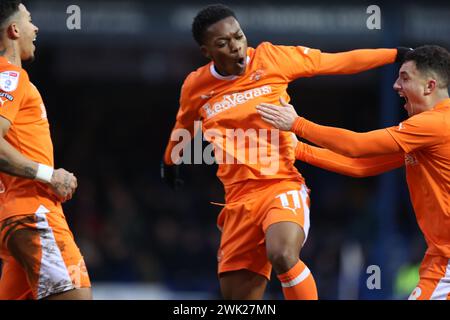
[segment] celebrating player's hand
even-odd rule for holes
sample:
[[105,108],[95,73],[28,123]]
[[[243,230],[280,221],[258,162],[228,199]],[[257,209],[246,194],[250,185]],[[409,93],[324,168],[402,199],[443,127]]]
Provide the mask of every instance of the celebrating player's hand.
[[282,107],[272,104],[262,103],[256,106],[258,112],[262,117],[262,119],[272,125],[276,128],[285,131],[290,131],[295,121],[298,116],[293,106],[289,104],[280,96],[280,102]]
[[56,169],[53,173],[50,185],[54,192],[61,202],[67,201],[71,199],[77,187],[77,178],[73,174],[69,172],[64,169]]
[[412,48],[406,47],[397,47],[397,54],[395,62],[402,63],[404,62],[405,57],[407,53],[413,50]]
[[180,176],[180,165],[168,165],[163,162],[165,161],[161,161],[161,172],[160,172],[162,180],[173,189],[177,191],[178,190],[182,189],[183,185],[184,185],[184,181]]

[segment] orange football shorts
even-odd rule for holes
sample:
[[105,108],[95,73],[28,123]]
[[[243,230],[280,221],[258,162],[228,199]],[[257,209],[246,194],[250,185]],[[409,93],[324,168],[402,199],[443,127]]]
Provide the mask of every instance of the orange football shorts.
[[272,268],[271,264],[267,257],[265,242],[265,232],[269,226],[276,223],[289,221],[298,224],[304,231],[306,240],[310,226],[309,211],[309,190],[301,181],[281,180],[276,182],[252,181],[253,186],[245,185],[246,192],[226,203],[218,217],[217,224],[222,233],[220,247],[218,253],[218,273],[245,269],[259,274],[269,279]]
[[14,216],[0,222],[0,258],[2,262],[2,268],[0,282],[0,299],[4,300],[31,299],[40,299],[77,288],[90,287],[90,281],[83,258],[76,244],[62,212],[50,212],[42,205],[35,214]]
[[450,300],[450,259],[447,257],[426,254],[421,264],[419,271],[420,279],[418,284],[409,297],[410,300]]

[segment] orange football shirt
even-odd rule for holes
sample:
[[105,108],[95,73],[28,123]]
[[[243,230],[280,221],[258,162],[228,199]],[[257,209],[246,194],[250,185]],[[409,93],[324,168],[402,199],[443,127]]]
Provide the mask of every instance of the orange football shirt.
[[[0,57],[0,115],[10,121],[11,126],[5,137],[12,146],[26,157],[34,161],[54,167],[53,152],[53,147],[50,134],[49,124],[43,100],[38,90],[30,81],[26,71],[8,62],[4,57]],[[61,208],[61,204],[57,201],[50,188],[45,184],[34,180],[11,176],[0,172],[0,221],[15,215],[32,214],[42,205],[51,211]]]
[[398,126],[387,129],[404,151],[408,186],[410,193],[411,199],[419,226],[423,233],[428,246],[427,254],[450,257],[450,99],[445,99],[439,103],[431,110],[415,115],[404,121]]
[[[284,97],[286,101],[290,100],[287,90],[289,83],[298,78],[326,74],[351,74],[394,62],[397,53],[397,49],[365,49],[333,54],[323,53],[319,50],[300,46],[280,46],[265,42],[255,48],[247,48],[247,67],[245,73],[239,76],[222,76],[217,73],[212,62],[198,69],[187,77],[181,89],[180,106],[172,135],[179,129],[187,129],[193,137],[195,120],[202,120],[202,128],[205,139],[214,145],[215,156],[219,165],[217,175],[227,190],[239,183],[250,180],[287,179],[304,179],[294,166],[295,158],[294,144],[291,133],[279,132],[262,120],[255,107],[261,103],[279,104],[279,98]],[[169,141],[164,158],[165,164],[172,164],[177,161],[179,141]],[[247,191],[243,188],[237,193],[242,194]]]

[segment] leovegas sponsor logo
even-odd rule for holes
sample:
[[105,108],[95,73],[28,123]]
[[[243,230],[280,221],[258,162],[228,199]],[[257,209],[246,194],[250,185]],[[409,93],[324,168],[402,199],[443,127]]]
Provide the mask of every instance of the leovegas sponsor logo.
[[206,114],[206,120],[224,111],[236,106],[247,103],[247,102],[256,98],[262,96],[272,93],[272,88],[268,85],[260,87],[241,92],[234,93],[230,95],[224,95],[221,100],[212,104],[208,103],[202,106]]

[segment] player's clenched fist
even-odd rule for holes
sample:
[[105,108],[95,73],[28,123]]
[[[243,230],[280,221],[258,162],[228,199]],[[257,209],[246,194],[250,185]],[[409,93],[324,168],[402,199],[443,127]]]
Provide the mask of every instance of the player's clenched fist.
[[64,169],[55,169],[50,182],[50,186],[61,201],[64,202],[71,199],[77,187],[77,178],[73,174],[69,172]]

